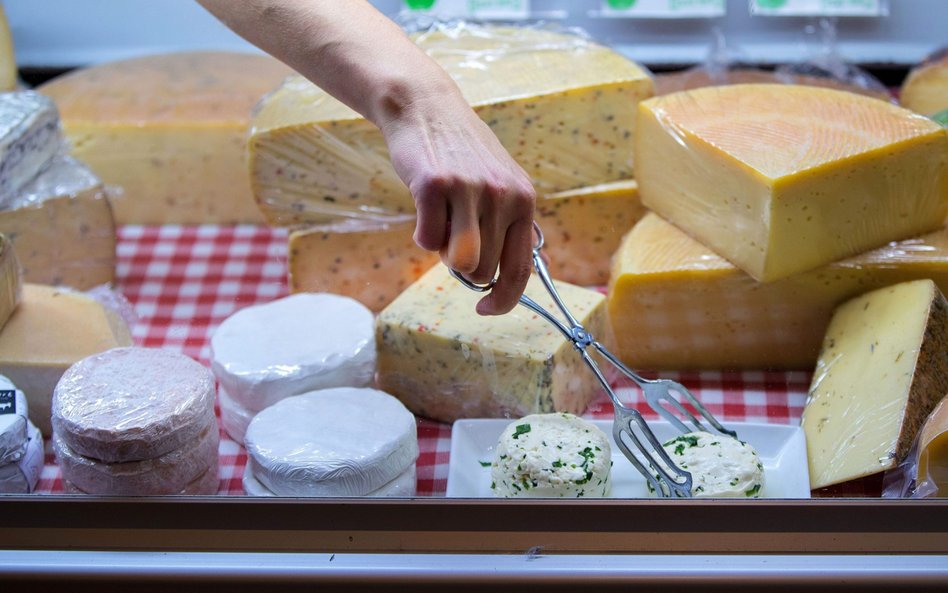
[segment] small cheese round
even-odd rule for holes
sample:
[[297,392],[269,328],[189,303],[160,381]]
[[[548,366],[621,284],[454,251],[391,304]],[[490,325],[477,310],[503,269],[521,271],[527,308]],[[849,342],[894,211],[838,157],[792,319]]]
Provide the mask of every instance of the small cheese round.
[[[219,470],[217,465],[214,465],[200,476],[186,486],[182,491],[173,493],[175,495],[210,495],[217,494],[219,487]],[[71,494],[89,494],[63,478],[62,484],[64,493]]]
[[34,491],[39,480],[44,464],[44,453],[43,438],[39,429],[30,422],[27,427],[28,439],[23,455],[17,461],[0,465],[0,493],[21,494],[27,494]]
[[764,485],[764,468],[755,449],[746,443],[730,436],[714,434],[702,431],[697,431],[681,435],[662,444],[663,448],[676,465],[692,474],[692,493],[694,497],[720,497],[757,498],[761,496]]
[[383,392],[368,388],[337,388],[317,391],[287,398],[258,413],[250,423],[245,438],[248,460],[257,479],[271,491],[280,496],[363,496],[382,487],[407,470],[418,458],[417,430],[414,416],[395,398]]
[[239,403],[233,400],[227,393],[223,386],[219,386],[218,391],[218,398],[220,409],[220,414],[221,424],[228,436],[235,441],[242,445],[244,442],[246,431],[255,414]]
[[185,355],[164,349],[133,347],[112,349],[86,358],[71,366],[60,379],[54,391],[52,410],[52,425],[57,436],[75,452],[89,458],[106,462],[127,462],[155,458],[175,450],[198,436],[214,418],[214,380],[210,372],[203,366]]
[[596,426],[574,415],[565,413],[529,415],[509,424],[499,438],[491,467],[492,489],[497,496],[506,497],[605,497],[610,493],[611,449],[608,437]]
[[25,453],[29,439],[28,428],[28,403],[24,392],[18,389],[7,377],[0,375],[0,465],[11,463],[20,459]]
[[315,390],[343,386],[362,387],[371,384],[374,379],[376,357],[373,315],[365,306],[351,298],[330,294],[297,294],[264,304],[244,308],[223,321],[211,339],[211,368],[230,397],[252,412],[257,412],[287,397]]
[[[416,464],[413,463],[407,470],[380,488],[365,495],[367,497],[413,497],[416,493],[416,485],[417,481]],[[252,465],[248,463],[243,474],[242,482],[245,493],[249,496],[263,496],[272,497],[276,495],[257,480],[253,473]]]

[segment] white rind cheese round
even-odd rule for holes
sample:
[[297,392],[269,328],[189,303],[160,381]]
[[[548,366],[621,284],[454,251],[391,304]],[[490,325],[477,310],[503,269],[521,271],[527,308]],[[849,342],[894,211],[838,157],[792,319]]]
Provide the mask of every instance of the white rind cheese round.
[[414,416],[395,398],[383,392],[367,388],[337,388],[317,391],[284,399],[256,415],[248,428],[245,439],[249,463],[256,478],[268,489],[280,496],[363,496],[382,487],[407,470],[418,458],[417,430]]
[[28,426],[28,405],[26,397],[23,391],[18,389],[7,377],[0,375],[0,466],[17,461],[25,454],[27,445],[29,441]]
[[681,435],[662,444],[663,448],[675,464],[682,469],[691,473],[692,479],[692,493],[694,497],[722,497],[757,498],[761,496],[764,485],[764,468],[754,448],[744,442],[725,435],[714,434],[702,431],[697,431]]
[[611,449],[607,435],[594,425],[571,414],[562,413],[528,415],[508,425],[499,438],[491,467],[492,487],[495,495],[502,497],[605,497],[610,493]]
[[255,414],[239,403],[233,400],[227,393],[223,386],[219,386],[218,391],[218,398],[220,409],[220,417],[222,426],[230,438],[243,445],[247,428]]
[[[367,497],[411,497],[415,495],[417,479],[416,464],[413,463],[407,470],[380,488],[365,495]],[[263,496],[272,497],[277,496],[257,480],[253,473],[252,465],[248,462],[243,475],[242,482],[245,493],[249,496]]]
[[373,314],[355,299],[337,295],[321,293],[292,295],[266,304],[247,307],[226,319],[215,332],[211,340],[211,367],[220,383],[234,400],[253,412],[258,412],[287,397],[315,390],[342,386],[361,387],[370,385],[374,379],[376,358]]
[[113,349],[83,359],[68,369],[55,388],[52,407],[52,423],[55,434],[72,450],[85,457],[106,462],[126,462],[156,458],[177,449],[196,438],[214,418],[214,381],[210,371],[185,355],[168,350],[152,348],[127,347]]
[[64,479],[86,493],[105,495],[156,495],[181,493],[191,483],[210,469],[218,465],[219,428],[214,420],[192,441],[175,450],[156,458],[139,461],[116,463],[107,463],[85,457],[72,450],[56,432],[53,437],[53,448]]
[[27,429],[29,437],[23,454],[17,461],[0,465],[0,493],[19,494],[27,494],[33,492],[39,480],[44,464],[44,454],[43,437],[38,428],[29,422]]
[[[219,469],[217,465],[211,467],[199,477],[186,486],[182,491],[173,493],[173,495],[210,495],[217,494],[219,487]],[[64,493],[71,494],[89,494],[63,478],[62,484]]]

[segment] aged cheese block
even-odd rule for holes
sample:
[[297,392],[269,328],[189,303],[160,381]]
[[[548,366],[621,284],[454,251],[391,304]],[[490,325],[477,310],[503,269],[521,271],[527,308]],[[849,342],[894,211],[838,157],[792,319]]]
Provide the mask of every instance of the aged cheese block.
[[17,68],[12,38],[7,19],[3,10],[2,4],[0,4],[0,92],[12,91],[16,88],[17,80]]
[[875,290],[846,302],[837,309],[828,328],[803,414],[802,425],[806,435],[811,488],[817,489],[874,475],[896,466],[907,454],[922,424],[948,390],[948,302],[931,280],[918,280]]
[[[411,497],[416,494],[417,472],[414,462],[407,470],[384,486],[365,495],[367,497]],[[245,493],[249,496],[264,496],[269,497],[278,496],[265,486],[254,476],[252,465],[248,463],[243,474],[242,483]]]
[[[559,411],[580,414],[601,387],[573,348],[551,324],[520,305],[503,316],[485,317],[476,314],[473,309],[480,295],[464,287],[450,275],[446,267],[439,264],[423,276],[379,314],[376,325],[376,339],[379,351],[377,381],[381,389],[398,397],[416,414],[449,423],[460,418],[495,417],[519,417],[534,413]],[[606,322],[605,298],[600,293],[560,282],[556,284],[560,295],[577,320],[607,347],[611,344]],[[538,279],[532,276],[525,293],[556,315],[561,315]]]
[[836,90],[788,85],[736,85],[698,89],[653,99],[640,104],[636,145],[636,175],[643,203],[713,249],[758,280],[769,281],[814,268],[881,245],[939,228],[948,213],[948,132],[935,122],[889,103]]
[[52,433],[50,416],[53,391],[62,374],[73,364],[86,357],[115,347],[132,345],[129,329],[118,315],[92,299],[81,294],[43,285],[25,284],[23,290],[23,300],[0,333],[0,373],[11,379],[27,396],[31,420],[45,434]]
[[[178,492],[173,492],[168,494],[181,495],[210,495],[217,494],[220,484],[219,469],[217,465],[212,465],[207,471],[187,485],[184,489]],[[89,494],[67,480],[63,478],[63,489],[65,494]]]
[[835,306],[865,291],[909,280],[931,278],[948,293],[948,230],[942,230],[917,238],[898,242],[811,271],[767,283],[758,282],[657,215],[649,213],[627,235],[614,260],[613,275],[608,292],[610,318],[616,334],[617,356],[635,368],[660,369],[810,369],[815,365],[821,343]]
[[[542,194],[631,177],[636,102],[652,95],[652,82],[644,70],[618,53],[582,38],[535,28],[465,26],[437,30],[417,36],[416,42],[455,79],[466,99],[525,170]],[[374,125],[302,78],[292,78],[264,100],[255,114],[249,143],[252,184],[258,203],[269,221],[278,224],[335,222],[340,218],[386,218],[414,211],[413,199],[392,168],[384,138]]]
[[111,282],[114,277],[116,254],[116,231],[111,207],[101,182],[86,166],[67,156],[56,159],[39,175],[18,193],[16,200],[8,209],[0,211],[0,232],[9,236],[15,247],[25,281],[40,284],[61,285],[83,290]]
[[948,397],[943,397],[941,401],[925,422],[919,435],[919,440],[917,470],[917,484],[922,487],[933,496],[943,497],[948,496]]
[[28,404],[24,393],[20,390],[6,377],[0,375],[0,466],[19,460],[24,455],[29,438],[28,431]]
[[55,388],[52,405],[52,423],[55,433],[77,454],[107,462],[123,462],[155,458],[179,448],[196,437],[214,418],[214,378],[207,368],[181,353],[155,348],[128,347],[111,349],[85,358],[70,367],[62,376]]
[[944,53],[940,58],[924,64],[911,70],[902,87],[900,95],[900,102],[905,107],[923,115],[932,115],[948,109],[948,53]]
[[21,274],[19,263],[9,239],[4,235],[0,233],[0,330],[13,313],[22,297]]
[[50,99],[32,91],[0,93],[0,209],[6,208],[16,197],[19,190],[37,175],[53,158],[59,151],[64,150],[56,105]]
[[292,71],[268,56],[221,52],[184,52],[123,60],[74,71],[41,86],[39,90],[54,99],[61,110],[64,127],[72,145],[72,154],[90,166],[106,183],[120,187],[124,193],[114,200],[115,217],[120,224],[146,224],[257,223],[263,220],[251,197],[245,162],[246,136],[252,107]]
[[34,424],[29,423],[27,428],[28,434],[28,440],[23,454],[17,461],[0,465],[0,493],[19,494],[27,494],[34,491],[41,475],[44,464],[44,451],[43,436]]

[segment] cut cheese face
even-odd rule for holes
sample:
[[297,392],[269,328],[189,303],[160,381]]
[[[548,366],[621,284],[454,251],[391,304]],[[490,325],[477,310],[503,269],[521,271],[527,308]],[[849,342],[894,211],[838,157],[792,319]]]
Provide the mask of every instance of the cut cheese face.
[[0,4],[0,92],[5,92],[12,91],[16,88],[17,82],[17,67],[15,57],[13,42],[8,22],[3,9],[2,4]]
[[802,418],[802,426],[806,435],[811,488],[818,489],[872,476],[894,467],[906,457],[922,424],[948,390],[948,302],[931,280],[918,280],[876,290],[848,301],[837,309],[827,331]]
[[900,95],[900,103],[906,108],[924,115],[931,116],[948,109],[948,53],[940,59],[920,66],[911,70],[902,87]]
[[[378,360],[377,380],[380,388],[399,397],[415,414],[448,423],[461,418],[494,417],[520,417],[531,413],[550,412],[581,413],[601,387],[574,349],[552,325],[527,309],[519,306],[503,316],[486,317],[477,315],[473,310],[480,295],[466,288],[450,275],[446,267],[439,263],[379,314],[376,325]],[[557,286],[560,296],[577,320],[607,347],[611,342],[606,323],[605,298],[600,293],[560,282]],[[538,279],[534,275],[527,286],[526,294],[555,315],[561,315]]]
[[[464,96],[518,163],[526,170],[540,193],[550,193],[631,177],[636,102],[652,95],[652,81],[643,69],[616,52],[578,37],[532,28],[460,26],[418,35],[415,42],[452,76]],[[393,170],[384,138],[375,126],[304,79],[290,79],[262,102],[253,120],[249,148],[253,191],[269,222],[284,225],[300,223],[325,224],[344,218],[387,219],[415,211],[412,196]]]
[[760,281],[769,281],[812,269],[883,244],[938,229],[948,213],[948,131],[932,121],[889,103],[836,90],[788,85],[735,85],[699,89],[656,98],[640,104],[636,145],[636,175],[643,203]]
[[948,397],[944,397],[925,422],[919,436],[919,454],[917,464],[917,490],[924,490],[930,495],[940,497],[948,497]]
[[221,52],[184,52],[118,61],[78,70],[50,81],[38,89],[58,103],[73,155],[89,165],[108,184],[122,188],[123,194],[114,200],[115,217],[120,224],[147,224],[258,223],[263,220],[251,196],[245,161],[246,135],[253,105],[292,71],[268,56]]
[[6,209],[14,203],[20,190],[42,171],[59,152],[65,149],[56,106],[49,98],[31,91],[0,93],[0,209]]
[[10,240],[4,234],[0,234],[0,329],[2,329],[20,302],[22,294],[21,279],[21,270]]
[[948,293],[948,230],[944,229],[918,238],[899,242],[804,273],[762,284],[655,214],[647,214],[625,238],[613,261],[613,273],[608,292],[610,318],[616,335],[618,357],[634,368],[667,370],[674,369],[811,369],[816,363],[820,347],[835,306],[866,291],[910,280],[930,278]]

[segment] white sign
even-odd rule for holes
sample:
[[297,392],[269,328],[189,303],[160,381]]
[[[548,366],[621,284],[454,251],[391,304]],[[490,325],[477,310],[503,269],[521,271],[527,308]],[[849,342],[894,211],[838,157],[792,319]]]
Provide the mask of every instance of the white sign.
[[529,18],[530,14],[530,0],[404,0],[404,4],[409,11],[420,12],[440,17],[521,20]]
[[606,17],[653,18],[689,18],[702,17],[707,18],[724,16],[726,12],[726,0],[601,0],[601,8],[600,15]]
[[750,9],[752,14],[772,16],[888,16],[888,0],[750,0]]

